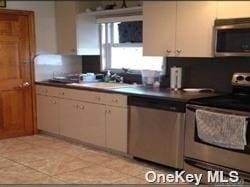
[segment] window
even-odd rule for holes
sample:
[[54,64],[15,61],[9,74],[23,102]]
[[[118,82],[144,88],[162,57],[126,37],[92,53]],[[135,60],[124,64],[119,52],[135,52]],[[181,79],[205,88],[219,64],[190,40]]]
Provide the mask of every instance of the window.
[[105,23],[101,23],[101,43],[102,69],[105,70],[109,69],[114,70],[119,70],[123,68],[129,69],[131,70],[138,71],[143,69],[147,69],[160,71],[163,69],[163,65],[164,57],[147,57],[143,56],[142,37],[142,21],[132,21],[130,22],[119,22]]

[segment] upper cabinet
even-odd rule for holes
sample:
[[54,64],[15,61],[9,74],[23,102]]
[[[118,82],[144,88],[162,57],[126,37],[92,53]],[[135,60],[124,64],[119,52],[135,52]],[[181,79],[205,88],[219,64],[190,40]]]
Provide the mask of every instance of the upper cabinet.
[[218,3],[217,14],[217,18],[233,18],[246,17],[250,17],[250,1],[219,1]]
[[74,55],[95,55],[99,54],[99,40],[98,42],[99,33],[98,26],[95,21],[92,17],[85,17],[78,13],[84,10],[92,5],[91,2],[71,1],[56,1],[55,4],[56,23],[57,37],[57,50],[59,54]]
[[74,1],[55,1],[56,24],[57,36],[57,45],[58,53],[63,54],[76,54],[77,52],[76,28],[76,22],[77,8],[78,4]]
[[152,2],[144,2],[143,7],[143,19],[144,23],[143,34],[143,48],[145,56],[172,56],[195,57],[208,57],[212,56],[212,40],[213,26],[216,15],[216,2],[208,1],[209,2],[203,1],[177,1],[179,2],[172,1],[166,2],[160,1],[156,2],[150,1]]
[[146,56],[164,56],[168,55],[173,56],[175,49],[175,36],[176,14],[176,1],[156,1],[158,2],[150,1],[144,1],[143,4],[143,54]]
[[209,57],[213,56],[213,29],[214,21],[216,17],[216,2],[210,1],[177,1],[177,10],[176,33],[176,55],[187,57]]
[[96,23],[96,19],[94,16],[90,16],[84,13],[77,15],[77,54],[80,55],[99,55],[100,53],[99,29],[99,25]]

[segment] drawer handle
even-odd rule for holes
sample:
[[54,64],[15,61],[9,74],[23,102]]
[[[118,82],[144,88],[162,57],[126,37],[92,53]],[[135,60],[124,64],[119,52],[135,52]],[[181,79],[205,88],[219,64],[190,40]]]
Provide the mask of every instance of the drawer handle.
[[116,99],[112,99],[112,102],[118,103],[118,100]]
[[80,106],[80,109],[83,110],[85,109],[85,106]]
[[100,97],[96,97],[96,100],[100,101],[102,99]]

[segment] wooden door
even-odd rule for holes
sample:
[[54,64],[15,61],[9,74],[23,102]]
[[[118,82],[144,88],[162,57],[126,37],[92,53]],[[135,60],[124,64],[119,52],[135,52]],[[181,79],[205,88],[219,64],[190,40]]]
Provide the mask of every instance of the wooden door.
[[33,41],[31,37],[33,31],[32,26],[33,13],[31,12],[1,10],[0,11],[0,139],[5,138],[19,136],[27,134],[31,134],[34,132],[33,123],[34,122],[33,115],[33,87],[32,66],[31,61],[33,53]]
[[180,52],[179,56],[184,57],[213,57],[213,29],[214,21],[216,17],[216,1],[177,1],[177,16],[176,39],[176,49]]
[[128,119],[128,112],[127,108],[115,107],[111,106],[107,106],[106,111],[106,139],[107,147],[112,149],[126,153],[127,153],[127,139]]
[[176,16],[176,1],[144,1],[143,6],[143,56],[175,56],[175,38]]

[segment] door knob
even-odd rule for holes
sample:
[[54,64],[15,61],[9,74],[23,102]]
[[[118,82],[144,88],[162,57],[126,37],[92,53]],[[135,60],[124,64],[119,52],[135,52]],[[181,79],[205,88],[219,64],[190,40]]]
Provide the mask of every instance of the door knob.
[[23,87],[29,87],[30,85],[30,83],[28,82],[24,82],[23,85]]

